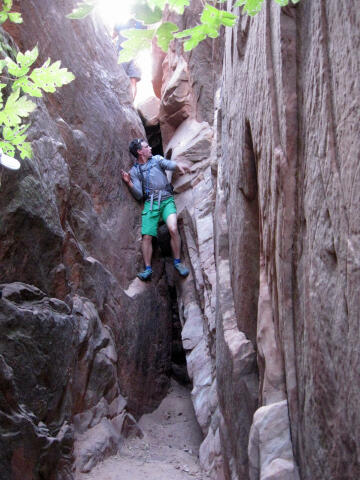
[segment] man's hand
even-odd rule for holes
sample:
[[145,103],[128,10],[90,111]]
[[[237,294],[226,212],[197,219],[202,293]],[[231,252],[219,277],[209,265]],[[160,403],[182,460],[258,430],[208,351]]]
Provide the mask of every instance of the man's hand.
[[179,162],[177,165],[177,167],[181,174],[184,174],[190,172],[190,168],[189,167],[185,165],[181,165]]
[[134,186],[133,185],[131,181],[131,178],[129,173],[124,171],[125,170],[121,170],[121,176],[123,181],[130,187]]
[[121,170],[121,176],[123,181],[128,185],[131,180],[131,178],[129,173],[124,171],[125,170]]

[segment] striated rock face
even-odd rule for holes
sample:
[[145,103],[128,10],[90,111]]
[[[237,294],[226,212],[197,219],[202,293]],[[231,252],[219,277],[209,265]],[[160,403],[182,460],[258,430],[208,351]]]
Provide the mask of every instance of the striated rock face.
[[[145,284],[134,278],[142,263],[140,245],[140,209],[120,180],[120,170],[132,164],[127,148],[130,138],[144,136],[144,129],[130,101],[129,83],[102,28],[91,20],[72,22],[64,18],[74,4],[69,0],[62,3],[27,1],[23,26],[12,25],[9,31],[22,49],[31,48],[38,41],[42,57],[59,58],[76,76],[76,81],[51,97],[40,100],[31,131],[35,155],[33,161],[24,161],[20,172],[3,172],[0,194],[0,271],[3,297],[0,301],[0,414],[1,430],[0,477],[18,479],[30,473],[32,479],[72,480],[78,471],[87,472],[99,461],[118,450],[125,435],[141,435],[135,419],[156,406],[167,389],[171,367],[172,332],[169,287],[176,287],[180,319],[195,412],[204,437],[199,460],[214,480],[349,480],[360,478],[358,341],[359,319],[359,195],[358,152],[360,15],[355,6],[342,2],[301,0],[300,4],[282,9],[273,1],[266,0],[261,13],[253,19],[240,14],[236,27],[222,32],[220,40],[207,40],[191,53],[184,53],[180,42],[173,42],[167,57],[157,50],[154,75],[155,92],[160,101],[141,113],[148,129],[156,128],[159,119],[165,157],[185,163],[191,170],[184,176],[173,175],[184,259],[192,272],[185,280],[174,275],[172,265],[155,250],[153,282]],[[166,16],[184,28],[193,26],[203,3],[194,0],[184,17]]]
[[[1,383],[2,395],[1,414],[2,428],[6,428],[7,434],[1,438],[1,478],[56,478],[71,479],[73,459],[79,471],[88,471],[100,460],[110,453],[116,453],[122,438],[126,435],[129,424],[135,425],[135,420],[126,410],[126,401],[119,393],[117,370],[117,355],[111,330],[102,324],[93,303],[78,296],[73,296],[71,307],[57,299],[48,297],[36,287],[18,282],[1,286],[2,294],[0,319],[1,337]],[[76,440],[76,448],[73,455],[74,440]],[[87,443],[83,437],[92,439]]]
[[[76,75],[76,80],[54,95],[39,101],[39,107],[33,116],[30,137],[33,143],[34,158],[23,162],[19,172],[3,172],[0,196],[0,274],[2,283],[25,282],[21,291],[38,292],[42,301],[55,306],[39,309],[35,301],[28,307],[41,314],[34,313],[31,318],[37,336],[32,341],[34,346],[27,350],[27,331],[17,334],[19,320],[8,325],[8,344],[16,335],[20,355],[16,364],[10,348],[2,351],[1,375],[6,384],[35,400],[24,402],[14,393],[11,407],[15,420],[21,417],[22,427],[16,430],[16,440],[10,442],[0,455],[1,478],[24,478],[24,458],[33,458],[33,479],[72,478],[71,461],[74,447],[77,470],[89,471],[95,463],[119,448],[123,436],[136,431],[135,417],[155,408],[166,393],[171,369],[171,317],[163,263],[156,253],[154,261],[155,278],[151,285],[143,285],[134,275],[142,266],[140,242],[140,209],[120,180],[120,169],[129,169],[132,163],[127,145],[133,137],[144,136],[143,126],[131,103],[129,82],[117,60],[112,44],[103,27],[88,19],[75,23],[64,17],[73,7],[73,1],[57,2],[51,0],[42,2],[13,3],[23,13],[24,25],[9,25],[9,30],[21,50],[32,48],[38,42],[42,62],[48,57],[59,60]],[[28,386],[20,388],[17,376],[26,376],[32,361],[44,364]],[[51,332],[50,324],[64,324],[64,333]],[[37,361],[37,341],[48,354]],[[13,477],[6,475],[10,464],[19,466]],[[10,407],[3,405],[1,414],[3,419]],[[60,320],[53,319],[60,304]],[[54,366],[47,374],[45,364]],[[8,308],[2,299],[0,310]],[[26,410],[21,414],[23,402]]]
[[287,406],[287,400],[279,402],[271,403],[271,405],[262,407],[257,410],[254,416],[249,439],[249,476],[250,480],[262,478],[269,480],[276,480],[299,479],[297,468],[294,462],[292,446],[290,436],[288,411]]
[[[358,97],[359,85],[352,73],[359,70],[359,55],[353,50],[354,38],[358,44],[359,14],[349,6],[344,9],[336,2],[305,2],[281,10],[272,2],[267,2],[261,13],[254,19],[242,17],[237,28],[226,33],[226,41],[222,103],[222,145],[226,147],[221,158],[224,187],[228,195],[227,208],[233,288],[239,328],[251,338],[257,333],[261,404],[267,406],[255,415],[249,447],[253,469],[253,452],[257,451],[259,462],[254,478],[296,478],[296,470],[279,450],[278,460],[268,454],[277,450],[265,428],[286,425],[286,406],[280,408],[284,397],[288,402],[292,446],[301,477],[306,480],[328,478],[349,479],[359,477],[359,457],[351,446],[357,444],[359,416],[343,397],[358,381],[345,365],[357,361],[356,348],[344,338],[354,338],[358,313],[350,285],[359,285],[355,277],[345,280],[344,273],[355,260],[351,227],[354,216],[352,195],[358,161],[352,151],[356,142],[351,132],[358,119],[350,99]],[[243,282],[254,285],[258,277],[258,313]],[[260,275],[246,266],[251,261],[260,266]],[[257,224],[259,241],[257,246],[247,240],[256,236]],[[257,321],[257,329],[249,323],[249,311]],[[244,252],[249,246],[248,258],[245,262],[246,274],[244,279]],[[251,215],[251,202],[257,202],[257,207]],[[350,398],[359,398],[353,389]],[[244,309],[244,302],[248,302],[250,310]],[[238,99],[234,103],[234,90]]]
[[[201,45],[188,55],[184,53],[179,43],[173,44],[162,65],[162,75],[160,121],[168,156],[188,162],[192,172],[175,182],[185,250],[192,269],[192,277],[178,287],[179,302],[184,320],[183,341],[194,386],[193,399],[197,415],[206,437],[201,448],[201,462],[218,479],[350,479],[359,477],[358,432],[359,416],[357,410],[359,379],[355,371],[346,367],[357,363],[358,302],[354,293],[359,285],[356,266],[359,261],[355,211],[357,186],[358,142],[353,126],[359,124],[359,83],[357,79],[360,63],[358,51],[360,19],[355,7],[334,2],[312,2],[304,0],[298,5],[281,9],[272,1],[265,2],[262,12],[254,19],[240,14],[237,26],[224,32],[224,58],[221,89],[218,95],[208,95],[220,88],[219,63],[213,70],[209,53],[203,64],[205,73],[200,74],[199,64],[211,42]],[[190,10],[193,18],[176,19],[183,28],[193,26],[202,2],[192,1]],[[197,95],[196,85],[203,85],[205,98]],[[210,116],[206,115],[206,100],[211,106]]]
[[[0,318],[1,339],[0,372],[0,411],[1,431],[7,434],[1,436],[1,461],[0,465],[1,477],[5,479],[36,478],[71,478],[72,450],[74,431],[71,420],[72,391],[71,378],[74,371],[78,344],[78,330],[77,319],[65,303],[56,299],[47,297],[39,289],[19,283],[15,283],[6,286],[2,285],[2,294]],[[58,472],[56,477],[53,472]]]

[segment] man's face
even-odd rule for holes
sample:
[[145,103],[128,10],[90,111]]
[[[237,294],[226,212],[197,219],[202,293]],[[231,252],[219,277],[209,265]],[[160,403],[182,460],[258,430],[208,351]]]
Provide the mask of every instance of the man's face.
[[152,150],[150,146],[149,146],[147,142],[143,141],[141,144],[142,149],[138,150],[138,154],[147,159],[151,157],[152,155]]

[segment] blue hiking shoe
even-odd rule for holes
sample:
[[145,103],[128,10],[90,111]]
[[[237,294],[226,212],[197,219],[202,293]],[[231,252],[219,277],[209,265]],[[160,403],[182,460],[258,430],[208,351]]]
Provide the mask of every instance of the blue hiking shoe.
[[189,274],[189,269],[185,267],[186,266],[181,263],[178,263],[174,264],[174,267],[182,277],[187,277]]
[[145,281],[151,280],[152,273],[153,273],[152,269],[145,269],[145,270],[137,274],[137,276],[140,280]]

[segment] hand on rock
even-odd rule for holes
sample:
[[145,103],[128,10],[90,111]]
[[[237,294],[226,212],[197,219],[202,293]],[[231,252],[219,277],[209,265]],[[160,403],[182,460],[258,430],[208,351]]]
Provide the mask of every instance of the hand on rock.
[[182,175],[183,174],[190,172],[190,168],[189,167],[185,165],[177,164],[178,169]]
[[123,181],[127,184],[129,184],[131,182],[131,178],[129,173],[124,171],[125,170],[121,170],[121,176]]

